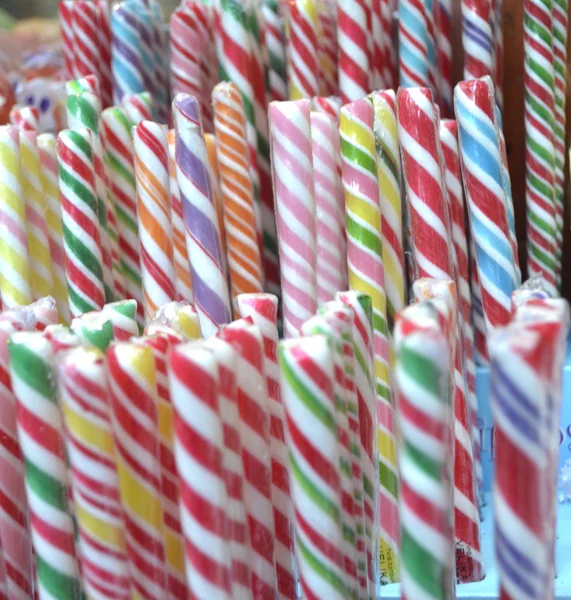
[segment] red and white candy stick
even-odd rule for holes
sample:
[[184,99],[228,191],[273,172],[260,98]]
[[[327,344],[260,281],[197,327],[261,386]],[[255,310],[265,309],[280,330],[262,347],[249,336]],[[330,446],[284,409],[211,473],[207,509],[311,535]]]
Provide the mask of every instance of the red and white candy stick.
[[93,75],[99,78],[101,61],[99,37],[99,8],[96,3],[84,0],[76,0],[73,5],[73,12],[72,23],[74,39],[74,77],[77,78]]
[[64,63],[64,80],[71,80],[74,76],[74,46],[73,15],[73,10],[74,0],[62,0],[58,5],[59,22],[61,34],[62,48]]
[[99,67],[99,77],[101,89],[101,99],[103,108],[107,108],[113,104],[113,81],[111,69],[111,59],[112,37],[110,25],[110,8],[108,0],[95,0],[98,7],[98,37],[100,58]]
[[276,585],[276,572],[274,552],[275,531],[271,489],[271,481],[270,426],[268,414],[267,388],[264,370],[263,340],[259,328],[242,321],[234,325],[226,327],[220,331],[219,336],[224,340],[233,344],[238,353],[236,366],[240,437],[245,478],[244,483],[244,500],[249,522],[252,553],[250,558],[252,588],[254,600],[259,600],[275,593]]
[[278,332],[277,328],[278,306],[278,298],[271,294],[242,294],[235,299],[235,306],[239,315],[244,318],[251,318],[262,334],[264,347],[264,366],[269,402],[271,467],[272,477],[272,497],[274,517],[278,590],[282,598],[292,599],[296,597],[293,558],[293,541],[291,527],[291,504],[289,480],[287,469],[288,451],[285,442],[283,406],[281,400],[279,385],[279,370],[277,359]]
[[180,501],[182,530],[185,540],[185,558],[187,579],[190,595],[198,600],[231,599],[231,563],[226,512],[227,496],[222,466],[223,434],[218,402],[219,380],[218,369],[215,357],[204,347],[202,341],[176,347],[172,352],[169,380],[172,400],[175,411],[175,432],[174,445],[176,462],[181,484]]
[[282,295],[284,315],[284,335],[289,338],[299,335],[301,324],[315,313],[317,297],[316,282],[315,204],[314,195],[313,172],[311,158],[310,105],[309,99],[287,102],[271,102],[269,109],[269,115],[272,144],[272,165],[282,282]]
[[14,105],[10,111],[9,119],[12,124],[17,126],[22,131],[32,131],[39,132],[39,118],[40,114],[38,108],[30,106],[26,106]]
[[124,110],[131,127],[135,127],[141,122],[147,120],[153,120],[153,98],[149,92],[143,92],[139,93],[124,95],[121,101],[121,107]]
[[288,46],[288,61],[289,95],[292,101],[315,96],[320,94],[318,63],[318,24],[317,3],[313,0],[295,0],[290,4]]

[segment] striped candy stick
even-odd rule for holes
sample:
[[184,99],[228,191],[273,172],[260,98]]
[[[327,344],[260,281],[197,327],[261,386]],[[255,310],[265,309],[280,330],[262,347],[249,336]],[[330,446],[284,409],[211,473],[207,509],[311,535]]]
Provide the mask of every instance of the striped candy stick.
[[437,64],[439,72],[439,90],[440,107],[442,111],[442,116],[450,117],[453,113],[452,98],[453,94],[452,77],[452,13],[453,7],[452,0],[438,0],[432,9],[435,11],[436,31],[437,59]]
[[310,116],[312,145],[312,160],[314,175],[316,222],[316,236],[317,256],[316,273],[317,299],[319,303],[332,300],[336,292],[347,287],[347,264],[342,242],[344,229],[343,216],[340,210],[339,199],[342,183],[337,164],[339,155],[336,121],[327,114],[312,112]]
[[0,239],[0,292],[2,299],[2,308],[5,310],[32,303],[32,293],[30,281],[30,273],[28,265],[28,244],[26,232],[26,223],[25,206],[21,183],[20,146],[18,129],[13,126],[2,126],[0,130],[0,162],[2,174],[0,181],[0,221],[3,227],[4,234]]
[[[272,166],[282,281],[282,294],[284,317],[284,333],[287,338],[299,335],[301,324],[315,313],[317,297],[316,282],[315,205],[314,195],[313,172],[311,159],[310,100],[270,103],[269,114],[272,143]],[[296,152],[290,152],[295,147]]]
[[22,131],[32,131],[39,132],[39,118],[40,114],[38,108],[30,106],[21,106],[16,104],[10,109],[9,118],[11,123],[16,126]]
[[175,456],[181,483],[181,520],[185,539],[187,580],[190,592],[194,598],[206,600],[210,598],[231,598],[231,563],[226,512],[227,495],[222,467],[223,434],[218,401],[219,389],[219,376],[216,360],[212,353],[203,347],[201,341],[191,345],[183,345],[174,349],[172,354],[169,381],[175,413]]
[[381,0],[374,0],[370,2],[371,10],[371,24],[372,44],[371,65],[370,63],[371,74],[370,81],[372,89],[383,89],[388,87],[384,81],[384,61],[385,63],[384,48],[382,14],[382,4]]
[[484,578],[484,573],[480,541],[480,524],[473,454],[473,446],[471,442],[470,420],[466,398],[466,387],[461,352],[463,347],[457,305],[455,284],[451,281],[422,278],[413,283],[413,291],[417,300],[434,299],[433,305],[437,313],[441,327],[449,336],[451,371],[455,372],[451,389],[454,399],[454,413],[455,417],[454,430],[454,530],[456,541],[456,580],[463,582],[478,581]]
[[158,89],[158,83],[156,79],[154,50],[153,39],[153,26],[150,5],[142,6],[138,0],[128,0],[123,4],[128,10],[128,17],[131,25],[137,30],[138,36],[138,43],[141,59],[142,75],[144,90],[149,91],[155,100],[157,112],[159,107],[158,97],[161,93]]
[[289,99],[294,100],[315,96],[320,94],[318,63],[318,13],[317,4],[312,0],[296,0],[290,4],[287,46],[289,90]]
[[492,16],[491,11],[492,5],[491,0],[462,0],[461,6],[462,14],[462,42],[465,56],[464,65],[464,79],[469,80],[492,74],[494,62],[493,57],[493,50],[495,43],[492,33],[491,24]]
[[[501,156],[493,124],[494,114],[488,87],[484,81],[476,81],[459,83],[455,89],[455,108],[459,131],[459,141],[462,172],[472,235],[474,240],[476,262],[482,297],[482,305],[488,336],[493,328],[506,324],[509,320],[511,292],[515,289],[516,276],[502,185]],[[480,160],[479,156],[486,156],[486,161]]]
[[72,13],[72,24],[74,43],[73,47],[74,61],[74,69],[73,74],[75,78],[91,75],[99,76],[99,71],[101,63],[100,47],[98,38],[99,32],[98,6],[95,2],[91,2],[83,0],[76,0],[73,6]]
[[[552,558],[546,543],[549,524],[545,509],[547,488],[544,483],[549,462],[549,447],[545,421],[547,416],[548,395],[547,382],[542,368],[547,357],[545,335],[533,330],[528,323],[512,323],[490,342],[491,388],[492,409],[495,421],[495,438],[494,509],[498,517],[495,526],[495,546],[499,569],[500,595],[507,599],[523,598],[544,595],[547,578],[554,576],[548,561]],[[524,496],[519,491],[516,483],[522,476],[529,485]]]
[[328,0],[319,4],[317,8],[318,16],[318,54],[319,76],[319,86],[321,94],[326,96],[338,94],[339,90],[338,79],[338,55],[337,28],[337,13],[336,2]]
[[191,273],[186,244],[185,228],[181,198],[177,180],[176,169],[175,150],[176,134],[174,130],[169,130],[168,137],[169,161],[169,182],[171,214],[171,220],[173,232],[173,258],[175,269],[177,298],[184,301],[193,302],[192,284]]
[[81,130],[65,130],[58,135],[57,149],[64,243],[64,250],[66,257],[66,273],[71,316],[79,316],[85,312],[102,308],[105,302],[103,279],[103,272],[98,222],[98,203],[94,188],[93,159],[90,134],[87,129]]
[[107,319],[111,322],[113,330],[113,336],[116,341],[128,341],[130,338],[139,334],[139,329],[137,323],[137,302],[132,299],[128,299],[106,304],[101,311]]
[[333,353],[324,336],[313,336],[281,342],[279,348],[279,362],[282,372],[280,389],[286,413],[287,438],[290,449],[289,468],[295,516],[296,555],[300,573],[300,582],[303,595],[307,597],[339,599],[346,598],[343,571],[343,542],[340,509],[339,440],[335,414],[333,387]]
[[58,13],[62,44],[62,51],[64,63],[64,79],[68,80],[74,77],[74,55],[73,8],[74,0],[62,0],[58,5]]
[[403,219],[400,190],[401,180],[399,147],[396,112],[396,96],[392,90],[373,93],[375,145],[377,157],[378,176],[380,195],[382,254],[387,305],[387,318],[390,332],[393,327],[395,315],[405,306],[404,252],[402,230]]
[[37,138],[40,166],[40,176],[45,202],[45,217],[47,225],[53,280],[53,292],[61,322],[67,324],[70,320],[70,314],[65,271],[65,255],[63,245],[63,233],[61,211],[60,194],[58,182],[58,170],[56,150],[56,137],[52,134],[41,134]]
[[[380,462],[387,470],[390,476],[381,482],[381,501],[391,506],[396,503],[396,489],[391,483],[396,480],[396,460],[388,372],[387,306],[384,288],[384,275],[382,257],[381,221],[373,124],[373,106],[370,98],[364,98],[342,108],[340,125],[341,147],[343,162],[343,180],[346,201],[349,283],[351,288],[370,296],[372,300],[374,331],[374,367],[376,396],[379,403],[377,411],[380,418],[378,431]],[[381,542],[381,552],[387,570],[385,574],[392,582],[397,572],[393,557],[396,547],[396,538],[390,530],[395,528],[391,523],[394,511],[386,510],[387,522],[382,525]],[[372,513],[367,515],[372,520]]]
[[400,484],[399,511],[401,526],[400,542],[402,598],[451,599],[455,597],[452,568],[453,544],[452,511],[452,484],[450,479],[453,457],[451,449],[452,427],[452,409],[450,395],[450,362],[446,359],[450,352],[446,338],[439,329],[435,320],[418,315],[419,306],[405,308],[397,322],[395,329],[396,354],[395,373],[395,385],[398,396],[398,409],[400,440],[399,464],[401,476]]
[[141,122],[145,120],[153,120],[154,110],[154,103],[152,95],[148,92],[140,92],[138,93],[128,94],[124,95],[121,101],[121,108],[125,111],[130,127],[135,127]]
[[236,351],[232,345],[218,338],[210,338],[204,342],[204,348],[210,351],[217,361],[219,376],[219,389],[218,400],[223,429],[223,450],[221,463],[224,474],[227,496],[227,508],[226,513],[228,520],[232,577],[232,597],[238,600],[251,600],[253,596],[250,567],[250,538],[247,513],[245,507],[243,486],[244,472],[239,427],[239,414],[237,400],[236,371]]
[[172,226],[170,220],[170,200],[167,127],[150,121],[144,121],[138,125],[134,135],[135,171],[137,190],[141,269],[146,321],[151,320],[160,306],[175,299],[175,274],[173,258]]
[[470,428],[477,485],[478,490],[482,490],[483,476],[480,452],[480,435],[478,425],[478,403],[475,388],[474,335],[472,324],[472,297],[470,289],[470,282],[469,263],[464,214],[464,202],[461,178],[457,137],[457,123],[453,120],[440,120],[439,133],[445,165],[445,174],[454,252],[453,254],[459,300],[459,321],[463,336],[463,344],[467,386],[470,408]]
[[[103,272],[106,301],[113,301],[114,289],[115,284],[114,280],[113,259],[109,232],[108,213],[106,201],[105,182],[105,175],[103,169],[101,142],[99,132],[99,120],[101,109],[99,92],[86,91],[85,86],[91,83],[83,80],[76,80],[67,84],[68,99],[66,104],[68,124],[70,128],[76,130],[82,128],[88,129],[91,135],[91,141],[94,172],[94,188],[97,199],[101,250],[103,262]],[[94,81],[97,91],[99,82]]]
[[436,57],[431,55],[431,49],[434,41],[431,37],[431,31],[430,24],[432,15],[429,3],[422,0],[399,0],[398,4],[399,24],[398,32],[399,54],[399,73],[401,86],[406,88],[419,86],[426,87],[431,87],[431,73],[433,66],[432,60]]
[[339,90],[342,104],[356,100],[366,95],[370,90],[370,57],[363,41],[367,38],[368,24],[370,17],[370,7],[366,0],[337,0],[338,18],[337,30],[339,54],[338,66],[339,70]]
[[136,186],[134,167],[134,154],[130,123],[124,110],[119,107],[111,107],[103,111],[101,115],[101,135],[104,146],[104,159],[106,170],[106,176],[109,183],[107,194],[109,202],[114,207],[117,218],[121,264],[126,294],[137,301],[140,321],[143,322],[143,302],[140,259],[140,245],[138,232],[137,211]]
[[231,318],[231,312],[227,285],[225,279],[219,233],[215,208],[212,202],[209,179],[206,168],[206,150],[199,115],[198,104],[195,98],[179,93],[173,104],[173,109],[177,133],[176,152],[177,179],[180,190],[187,235],[187,249],[191,265],[195,305],[199,314],[201,327],[204,335],[209,336],[215,333],[219,325],[229,322]]
[[538,274],[544,277],[551,286],[552,294],[556,295],[558,266],[557,261],[558,250],[555,187],[555,142],[554,133],[555,121],[554,56],[552,26],[552,0],[525,0],[524,5],[524,59],[526,154],[526,188],[528,255],[528,267],[530,275]]
[[242,102],[238,89],[234,84],[222,82],[215,87],[212,95],[216,136],[216,151],[220,175],[220,189],[222,199],[229,271],[232,298],[242,293],[254,293],[263,291],[263,275],[254,208],[253,189],[249,171],[248,150],[245,127],[245,119]]
[[184,562],[184,541],[182,533],[179,508],[180,484],[175,462],[174,449],[174,414],[168,380],[168,362],[170,358],[171,348],[176,347],[182,340],[172,343],[168,335],[154,335],[137,338],[135,343],[150,348],[154,357],[157,385],[157,405],[160,467],[161,477],[161,498],[164,514],[163,534],[164,538],[168,589],[171,597],[176,598],[186,599],[188,594],[186,584]]
[[128,568],[122,511],[120,503],[116,453],[111,431],[111,424],[108,400],[106,369],[103,353],[95,349],[76,348],[65,355],[58,367],[58,380],[59,400],[65,424],[65,435],[81,556],[82,582],[85,593],[90,597],[112,597],[124,600],[131,599],[131,588]]
[[267,387],[264,372],[264,357],[263,340],[260,329],[243,320],[222,329],[219,334],[220,338],[232,344],[237,352],[236,373],[238,411],[239,415],[239,428],[244,470],[244,500],[249,524],[250,540],[252,551],[250,558],[252,591],[254,600],[271,596],[276,588],[275,541],[275,527],[272,502],[271,483],[272,479],[270,447],[270,421],[268,413]]
[[26,466],[26,489],[30,514],[30,526],[36,559],[38,592],[40,598],[49,597],[64,600],[80,598],[80,582],[76,558],[72,519],[68,507],[68,478],[63,437],[62,418],[58,407],[53,362],[53,348],[49,340],[40,333],[19,332],[13,335],[9,345],[10,369],[13,390],[17,403],[18,432],[22,453]]
[[99,77],[101,85],[102,107],[107,108],[113,104],[113,80],[111,68],[111,52],[113,43],[110,25],[110,8],[108,0],[95,0],[98,7],[98,42],[100,59],[99,66]]
[[33,299],[37,299],[53,294],[53,279],[51,265],[49,241],[45,212],[46,208],[41,178],[40,164],[36,133],[32,131],[21,131],[20,136],[20,155],[22,167],[22,191],[26,207],[26,224],[28,240],[30,275]]
[[334,320],[328,319],[326,315],[316,315],[304,323],[302,327],[303,336],[323,335],[327,340],[330,348],[333,352],[333,393],[335,410],[334,414],[338,432],[339,442],[339,464],[341,507],[341,520],[343,540],[342,554],[345,583],[345,592],[348,597],[356,598],[359,591],[358,572],[357,568],[358,558],[356,545],[355,518],[353,502],[353,475],[351,469],[351,454],[349,432],[349,427],[345,395],[345,375],[343,367],[343,349],[341,332]]
[[552,25],[554,56],[555,119],[555,165],[556,187],[556,221],[559,240],[562,234],[562,227],[563,223],[561,209],[563,202],[565,172],[564,174],[565,161],[566,102],[567,80],[566,82],[567,56],[568,16],[568,0],[553,0],[553,16]]
[[287,99],[288,93],[287,60],[286,55],[285,30],[285,21],[283,16],[284,10],[280,5],[279,0],[263,0],[260,7],[264,24],[264,43],[268,56],[268,96],[270,101],[283,101]]
[[149,599],[162,597],[168,592],[165,570],[165,551],[163,537],[163,513],[160,496],[160,477],[159,444],[157,426],[157,391],[154,358],[150,348],[124,342],[113,344],[106,352],[108,367],[112,431],[117,453],[117,463],[120,495],[124,519],[131,584],[138,597]]
[[76,335],[85,346],[96,348],[104,353],[113,340],[113,327],[111,322],[105,314],[99,311],[87,313],[72,320],[70,327],[71,331]]
[[275,295],[262,293],[264,294],[244,294],[235,298],[235,309],[242,318],[251,318],[254,325],[258,327],[263,337],[264,357],[263,361],[269,400],[268,409],[270,424],[270,441],[272,486],[271,490],[274,516],[276,568],[279,594],[283,598],[295,598],[295,568],[293,550],[294,543],[292,535],[291,514],[291,494],[287,469],[288,451],[285,443],[284,422],[284,412],[279,389],[279,370],[277,359],[278,331],[277,327],[278,313],[278,300]]
[[22,328],[18,324],[1,320],[0,325],[0,461],[0,505],[1,509],[0,526],[0,538],[6,566],[7,584],[9,597],[31,597],[33,585],[33,576],[31,560],[32,550],[28,518],[28,509],[25,482],[25,464],[18,438],[16,408],[16,401],[10,377],[8,345],[11,336]]

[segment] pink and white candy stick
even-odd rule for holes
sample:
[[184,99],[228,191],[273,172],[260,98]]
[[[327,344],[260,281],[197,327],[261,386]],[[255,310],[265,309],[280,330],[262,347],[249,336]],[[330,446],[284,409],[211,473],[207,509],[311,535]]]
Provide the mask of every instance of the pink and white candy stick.
[[270,440],[272,483],[272,497],[274,517],[278,590],[282,598],[295,599],[295,581],[293,565],[293,542],[290,519],[291,515],[291,504],[289,480],[287,471],[288,451],[285,443],[283,406],[281,400],[279,385],[279,370],[277,359],[278,332],[277,328],[278,306],[278,298],[271,294],[241,294],[235,300],[235,306],[239,315],[245,318],[251,318],[262,334],[264,347],[264,368],[269,400],[268,405],[270,421]]
[[317,259],[316,265],[317,301],[322,303],[333,299],[336,292],[347,288],[347,264],[343,246],[344,232],[343,216],[339,206],[339,196],[342,185],[338,170],[338,136],[336,123],[329,115],[311,112],[312,159],[314,175]]
[[245,478],[244,483],[244,500],[249,522],[250,538],[252,553],[250,558],[252,590],[254,600],[273,597],[276,589],[275,542],[275,530],[271,489],[270,424],[268,414],[267,388],[264,370],[264,363],[262,335],[257,327],[243,321],[238,324],[223,328],[219,335],[222,339],[233,344],[238,353],[236,366],[237,380],[237,393],[239,416],[239,427]]
[[301,324],[315,313],[317,306],[315,220],[315,206],[312,162],[311,157],[310,108],[309,99],[286,102],[271,102],[269,109],[272,155],[272,165],[282,282],[282,294],[284,317],[284,335],[289,338],[299,335]]
[[185,558],[187,579],[190,595],[198,600],[226,600],[231,598],[231,563],[226,512],[227,496],[222,467],[223,435],[218,402],[219,378],[217,363],[213,354],[203,347],[202,341],[177,347],[172,352],[169,380],[172,400],[175,411],[175,432],[174,445],[176,462],[181,484],[180,495],[181,522],[185,543]]

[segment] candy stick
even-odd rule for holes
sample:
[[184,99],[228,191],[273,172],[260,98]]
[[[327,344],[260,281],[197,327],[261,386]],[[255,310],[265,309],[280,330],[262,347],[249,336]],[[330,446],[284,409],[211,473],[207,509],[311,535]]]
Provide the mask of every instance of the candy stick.
[[437,62],[439,73],[439,93],[440,105],[443,116],[451,116],[453,112],[452,99],[452,31],[452,0],[437,0],[436,4],[433,8],[436,13],[436,22]]
[[0,290],[3,311],[17,306],[29,304],[32,300],[32,295],[28,262],[28,244],[26,232],[26,226],[25,205],[22,193],[19,140],[19,133],[17,128],[13,126],[2,126],[0,130],[0,161],[1,171],[3,175],[0,181],[0,220],[2,224],[4,233],[0,238]]
[[268,408],[270,419],[270,440],[272,483],[272,496],[275,530],[276,566],[279,594],[285,598],[296,598],[295,587],[293,547],[293,540],[290,521],[291,515],[291,504],[289,480],[287,471],[288,453],[284,435],[284,413],[280,395],[279,382],[279,371],[277,360],[278,330],[277,331],[278,299],[272,294],[243,294],[235,298],[235,307],[242,318],[251,318],[262,334],[264,346],[264,368],[269,399]]
[[400,190],[400,162],[396,112],[396,102],[395,93],[390,90],[379,92],[373,95],[374,117],[374,131],[380,193],[382,256],[384,269],[389,331],[392,331],[395,316],[405,305],[404,252],[402,234],[402,224],[403,220]]
[[152,319],[158,308],[164,304],[175,299],[175,275],[173,259],[172,227],[170,223],[168,153],[167,127],[147,120],[138,125],[134,135],[135,171],[137,190],[141,269],[146,320]]
[[68,510],[68,477],[63,437],[63,425],[57,401],[53,363],[53,349],[50,341],[40,333],[18,332],[12,336],[9,346],[11,380],[17,403],[18,432],[22,453],[26,466],[26,489],[30,513],[30,525],[36,560],[39,598],[80,599],[80,583],[76,558],[72,519]]
[[58,169],[56,151],[56,137],[51,134],[41,134],[37,138],[40,166],[40,176],[45,202],[45,218],[47,226],[51,261],[51,269],[53,277],[53,294],[55,298],[60,319],[66,325],[70,320],[69,304],[65,271],[65,256],[63,246],[63,235],[61,211],[60,194],[58,183]]
[[193,597],[204,600],[218,598],[231,598],[231,564],[226,513],[227,496],[222,468],[223,436],[218,403],[219,378],[216,358],[199,343],[193,345],[184,345],[174,349],[171,358],[170,385],[175,414],[175,456],[181,483],[181,519],[185,541],[185,556],[187,579],[189,590]]
[[295,514],[296,555],[299,567],[302,592],[306,597],[339,599],[346,598],[342,556],[343,544],[340,509],[339,443],[333,392],[333,355],[326,339],[320,335],[282,342],[279,347],[279,363],[282,370],[281,393],[286,413],[287,437],[290,450],[289,469]]
[[231,83],[220,83],[215,88],[213,94],[214,121],[216,133],[217,154],[220,174],[222,203],[224,207],[224,218],[232,298],[241,293],[253,293],[262,291],[262,271],[254,209],[253,191],[248,166],[248,149],[245,130],[245,120],[241,97],[236,86]]
[[491,0],[462,0],[461,6],[462,14],[462,42],[465,56],[464,65],[464,79],[469,80],[492,74],[493,70],[493,50],[495,42],[492,35],[491,24]]
[[[553,0],[553,18],[552,25],[554,56],[555,119],[555,167],[556,189],[556,219],[558,238],[558,242],[561,241],[563,222],[562,217],[562,210],[564,193],[565,143],[566,113],[566,95],[567,85],[566,76],[567,54],[568,0]],[[558,251],[562,248],[559,242]],[[562,263],[558,261],[558,268]]]
[[370,2],[371,10],[371,22],[372,44],[371,65],[370,63],[371,72],[370,81],[372,89],[383,89],[387,87],[384,81],[384,51],[383,28],[381,10],[381,0],[375,0]]
[[22,190],[25,202],[28,240],[30,276],[33,296],[35,300],[51,294],[53,290],[52,275],[47,226],[45,216],[45,203],[42,185],[36,132],[23,130],[20,134],[20,154],[22,165]]
[[9,114],[10,122],[22,131],[33,131],[38,132],[39,128],[39,109],[31,106],[24,106],[14,105],[11,109]]
[[[384,287],[384,276],[381,245],[381,222],[373,125],[373,106],[370,98],[364,98],[342,108],[340,125],[341,147],[343,162],[343,182],[345,190],[347,219],[349,282],[350,288],[371,296],[374,316],[374,366],[376,395],[382,420],[378,433],[383,469],[387,469],[389,476],[382,488],[382,501],[391,506],[396,503],[396,461],[388,372],[387,308]],[[388,518],[381,534],[382,553],[386,560],[386,575],[392,582],[397,570],[392,558],[396,548],[396,539],[389,530],[393,513],[390,509],[384,512]],[[366,515],[371,521],[372,513],[367,514],[367,506],[364,507]],[[369,460],[375,460],[370,452]]]
[[100,60],[98,65],[99,69],[99,76],[101,87],[102,107],[107,108],[113,104],[113,78],[111,70],[111,54],[113,41],[111,32],[110,21],[110,9],[108,0],[95,0],[98,7],[98,21],[97,25],[98,33],[98,41]]
[[184,564],[184,541],[181,528],[179,508],[180,485],[175,463],[174,450],[174,414],[169,387],[167,361],[170,361],[171,342],[169,337],[164,335],[138,338],[136,343],[150,348],[154,357],[157,382],[159,449],[159,454],[161,470],[161,486],[162,503],[164,514],[164,538],[166,558],[168,589],[173,598],[187,599],[187,594]]
[[131,11],[127,3],[123,3],[119,6],[115,7],[111,14],[111,29],[113,41],[111,64],[113,79],[113,97],[116,104],[120,103],[125,95],[137,93],[144,91],[142,55],[140,44],[140,36],[136,24],[132,22]]
[[399,22],[398,36],[399,50],[399,63],[400,85],[405,88],[421,86],[426,87],[431,87],[431,71],[433,66],[431,62],[431,51],[433,44],[430,34],[430,19],[428,3],[411,0],[399,0],[398,6]]
[[452,432],[452,407],[449,393],[450,363],[447,359],[450,351],[445,338],[435,322],[424,324],[413,317],[416,307],[406,308],[397,322],[395,335],[397,351],[395,370],[395,382],[398,395],[399,429],[401,433],[399,464],[401,476],[399,503],[399,513],[401,522],[400,549],[402,560],[401,577],[403,598],[455,598],[452,568],[453,534],[451,525],[452,495],[450,476],[453,457],[450,447]]
[[[217,139],[215,135],[210,133],[205,133],[204,136],[207,152],[207,169],[211,185],[212,198],[217,214],[218,225],[220,232],[221,242],[223,253],[224,263],[226,267],[226,253],[227,249],[226,238],[226,233],[224,227],[224,207],[221,198],[221,181],[218,157],[217,156]],[[258,220],[258,216],[256,212],[256,220]],[[259,238],[259,230],[257,233]],[[256,227],[259,225],[256,222]]]
[[132,337],[138,335],[139,331],[137,323],[137,302],[132,299],[106,304],[102,310],[103,314],[108,318],[112,325],[113,331],[113,338],[117,341],[127,341]]
[[64,79],[68,80],[74,77],[74,43],[73,20],[73,10],[74,0],[62,0],[58,5],[59,22],[61,33],[63,60],[64,58]]
[[[553,356],[546,357],[544,336],[524,323],[514,323],[495,337],[490,345],[491,363],[491,395],[495,426],[495,468],[494,479],[495,541],[501,596],[507,599],[539,597],[543,594],[549,573],[550,554],[546,543],[547,529],[550,525],[545,511],[546,499],[545,474],[549,459],[549,448],[545,428],[547,413],[546,381],[542,368],[545,360],[553,361]],[[530,485],[525,495],[520,494],[516,484],[522,476]]]
[[369,9],[366,0],[339,0],[337,4],[338,16],[338,27],[337,31],[339,54],[339,88],[342,104],[348,103],[364,96],[370,91],[370,68],[369,57],[363,41],[367,36],[368,29]]
[[105,314],[100,312],[91,312],[75,318],[72,322],[70,327],[73,333],[81,340],[84,345],[94,347],[103,352],[105,352],[113,340],[113,327],[111,322]]
[[66,257],[66,273],[71,315],[78,316],[85,312],[102,308],[105,302],[102,261],[98,222],[98,203],[95,193],[93,175],[93,159],[90,134],[88,130],[65,130],[58,135],[57,147],[64,241],[64,249]]
[[160,477],[159,444],[157,428],[157,392],[154,360],[151,349],[127,343],[115,343],[107,351],[108,372],[109,380],[112,430],[117,453],[119,487],[125,525],[125,535],[127,542],[127,554],[132,588],[143,598],[165,597],[167,584],[165,574],[165,552],[163,538],[163,513],[160,497]]
[[66,429],[66,443],[70,466],[70,476],[78,528],[81,556],[82,580],[85,592],[90,597],[112,597],[124,600],[131,599],[131,589],[126,551],[126,544],[119,492],[115,446],[112,438],[105,363],[101,352],[94,349],[78,348],[67,353],[58,367],[58,381],[59,397]]
[[170,110],[169,99],[170,101],[168,72],[169,66],[169,57],[168,38],[165,20],[161,6],[158,0],[153,0],[150,4],[151,29],[154,70],[154,78],[155,86],[154,93],[157,103],[157,117],[160,122],[167,123],[170,116]]
[[316,234],[317,258],[316,271],[317,299],[319,303],[333,299],[335,292],[347,288],[347,265],[343,246],[340,242],[343,238],[343,216],[339,209],[339,190],[342,186],[337,167],[338,146],[337,139],[336,122],[327,114],[312,112],[310,116],[312,144],[312,158],[314,177],[316,216]]
[[161,307],[157,313],[155,319],[159,323],[163,323],[173,328],[188,339],[198,339],[202,337],[198,313],[188,302],[170,302]]
[[187,235],[187,249],[190,261],[196,308],[199,314],[202,331],[205,336],[212,335],[220,325],[231,321],[231,312],[227,287],[224,274],[222,256],[215,207],[213,206],[209,180],[206,168],[206,150],[199,119],[198,104],[195,98],[179,93],[173,104],[173,108],[177,132],[176,155],[177,176],[182,202]]
[[280,260],[282,267],[282,289],[284,320],[284,333],[287,338],[299,335],[301,324],[315,313],[317,296],[316,281],[315,206],[311,157],[310,108],[308,99],[290,102],[270,103],[269,113],[272,141],[272,163]]
[[263,0],[260,7],[264,23],[264,42],[268,55],[268,88],[270,101],[282,101],[287,99],[288,95],[288,86],[285,35],[285,24],[283,16],[283,9],[280,5],[279,0]]
[[555,151],[554,138],[555,112],[552,21],[552,2],[548,0],[527,0],[523,3],[525,8],[524,21],[525,115],[526,143],[526,192],[528,247],[528,267],[530,275],[541,274],[553,287],[554,291],[557,287],[557,230],[555,196]]
[[328,0],[317,5],[318,19],[318,55],[319,77],[319,86],[321,94],[326,96],[337,94],[339,89],[338,80],[338,60],[337,56],[338,52],[337,41],[337,12],[336,3]]
[[[488,334],[495,327],[506,324],[509,320],[510,296],[515,287],[516,278],[502,185],[500,150],[493,126],[494,112],[487,84],[483,81],[476,81],[459,83],[455,89],[455,108],[459,131],[459,140],[464,187],[468,204],[471,230],[476,249],[475,255],[482,296],[482,305]],[[478,158],[484,153],[488,157],[485,163]]]
[[270,426],[268,412],[267,387],[264,375],[264,365],[263,342],[260,329],[247,323],[223,328],[219,335],[224,340],[233,344],[237,352],[236,371],[240,437],[245,478],[244,483],[244,500],[249,523],[250,540],[252,552],[250,559],[252,590],[254,600],[273,594],[276,587],[276,570],[274,554],[274,543],[275,530],[271,492]]
[[134,168],[134,152],[130,125],[124,110],[118,107],[112,107],[103,111],[101,115],[101,135],[104,146],[104,159],[109,186],[107,191],[109,203],[114,206],[117,217],[117,225],[119,237],[119,245],[124,284],[127,296],[136,300],[139,307],[141,323],[143,316],[143,303],[140,258],[140,245],[138,233],[136,187]]
[[181,198],[177,180],[176,170],[175,149],[176,134],[174,130],[169,130],[168,137],[169,163],[169,180],[171,215],[171,219],[173,234],[173,258],[175,270],[177,298],[184,301],[193,302],[192,284],[190,267],[186,245],[185,228]]
[[293,100],[315,96],[320,94],[318,64],[317,60],[318,56],[318,13],[316,3],[312,0],[296,0],[290,4],[287,48],[289,89],[289,98]]
[[0,422],[0,508],[0,536],[6,566],[8,597],[31,597],[33,582],[31,559],[32,550],[27,511],[28,511],[25,483],[25,466],[18,439],[16,409],[16,399],[13,392],[10,377],[8,347],[10,336],[21,328],[17,325],[3,320],[0,324],[0,395],[1,401]]
[[153,120],[153,98],[149,92],[142,92],[140,93],[128,94],[124,95],[121,101],[121,107],[125,112],[130,126],[135,127],[141,122],[145,120]]
[[474,336],[472,325],[472,299],[470,289],[470,280],[466,231],[464,216],[464,203],[460,169],[456,122],[452,120],[440,121],[439,133],[445,164],[446,183],[454,251],[453,255],[458,287],[459,303],[459,321],[463,336],[463,344],[468,394],[470,405],[470,429],[473,451],[477,489],[481,491],[483,483],[483,475],[480,454],[480,434],[478,426],[478,402],[475,389]]
[[72,24],[74,43],[73,49],[74,53],[74,77],[77,78],[89,75],[94,75],[99,77],[99,71],[101,62],[99,36],[99,21],[98,17],[99,7],[95,2],[90,2],[83,0],[76,0],[73,6]]
[[77,80],[67,84],[68,97],[67,102],[67,112],[68,124],[71,129],[87,128],[90,132],[94,173],[94,183],[98,206],[98,214],[101,250],[103,262],[103,272],[106,300],[111,302],[114,298],[115,276],[120,277],[118,273],[112,270],[113,266],[111,243],[109,232],[107,209],[105,197],[105,175],[103,169],[101,143],[99,133],[99,120],[101,108],[98,94],[82,90],[87,82]]

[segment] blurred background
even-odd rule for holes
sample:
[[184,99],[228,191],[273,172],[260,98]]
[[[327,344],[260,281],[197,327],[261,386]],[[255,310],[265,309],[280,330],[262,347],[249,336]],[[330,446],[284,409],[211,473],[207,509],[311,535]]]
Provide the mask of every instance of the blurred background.
[[[57,8],[58,0],[0,0],[0,8],[4,10],[19,19],[31,17],[55,17],[57,13]],[[179,3],[179,0],[161,0],[161,4],[166,14],[172,12]]]

